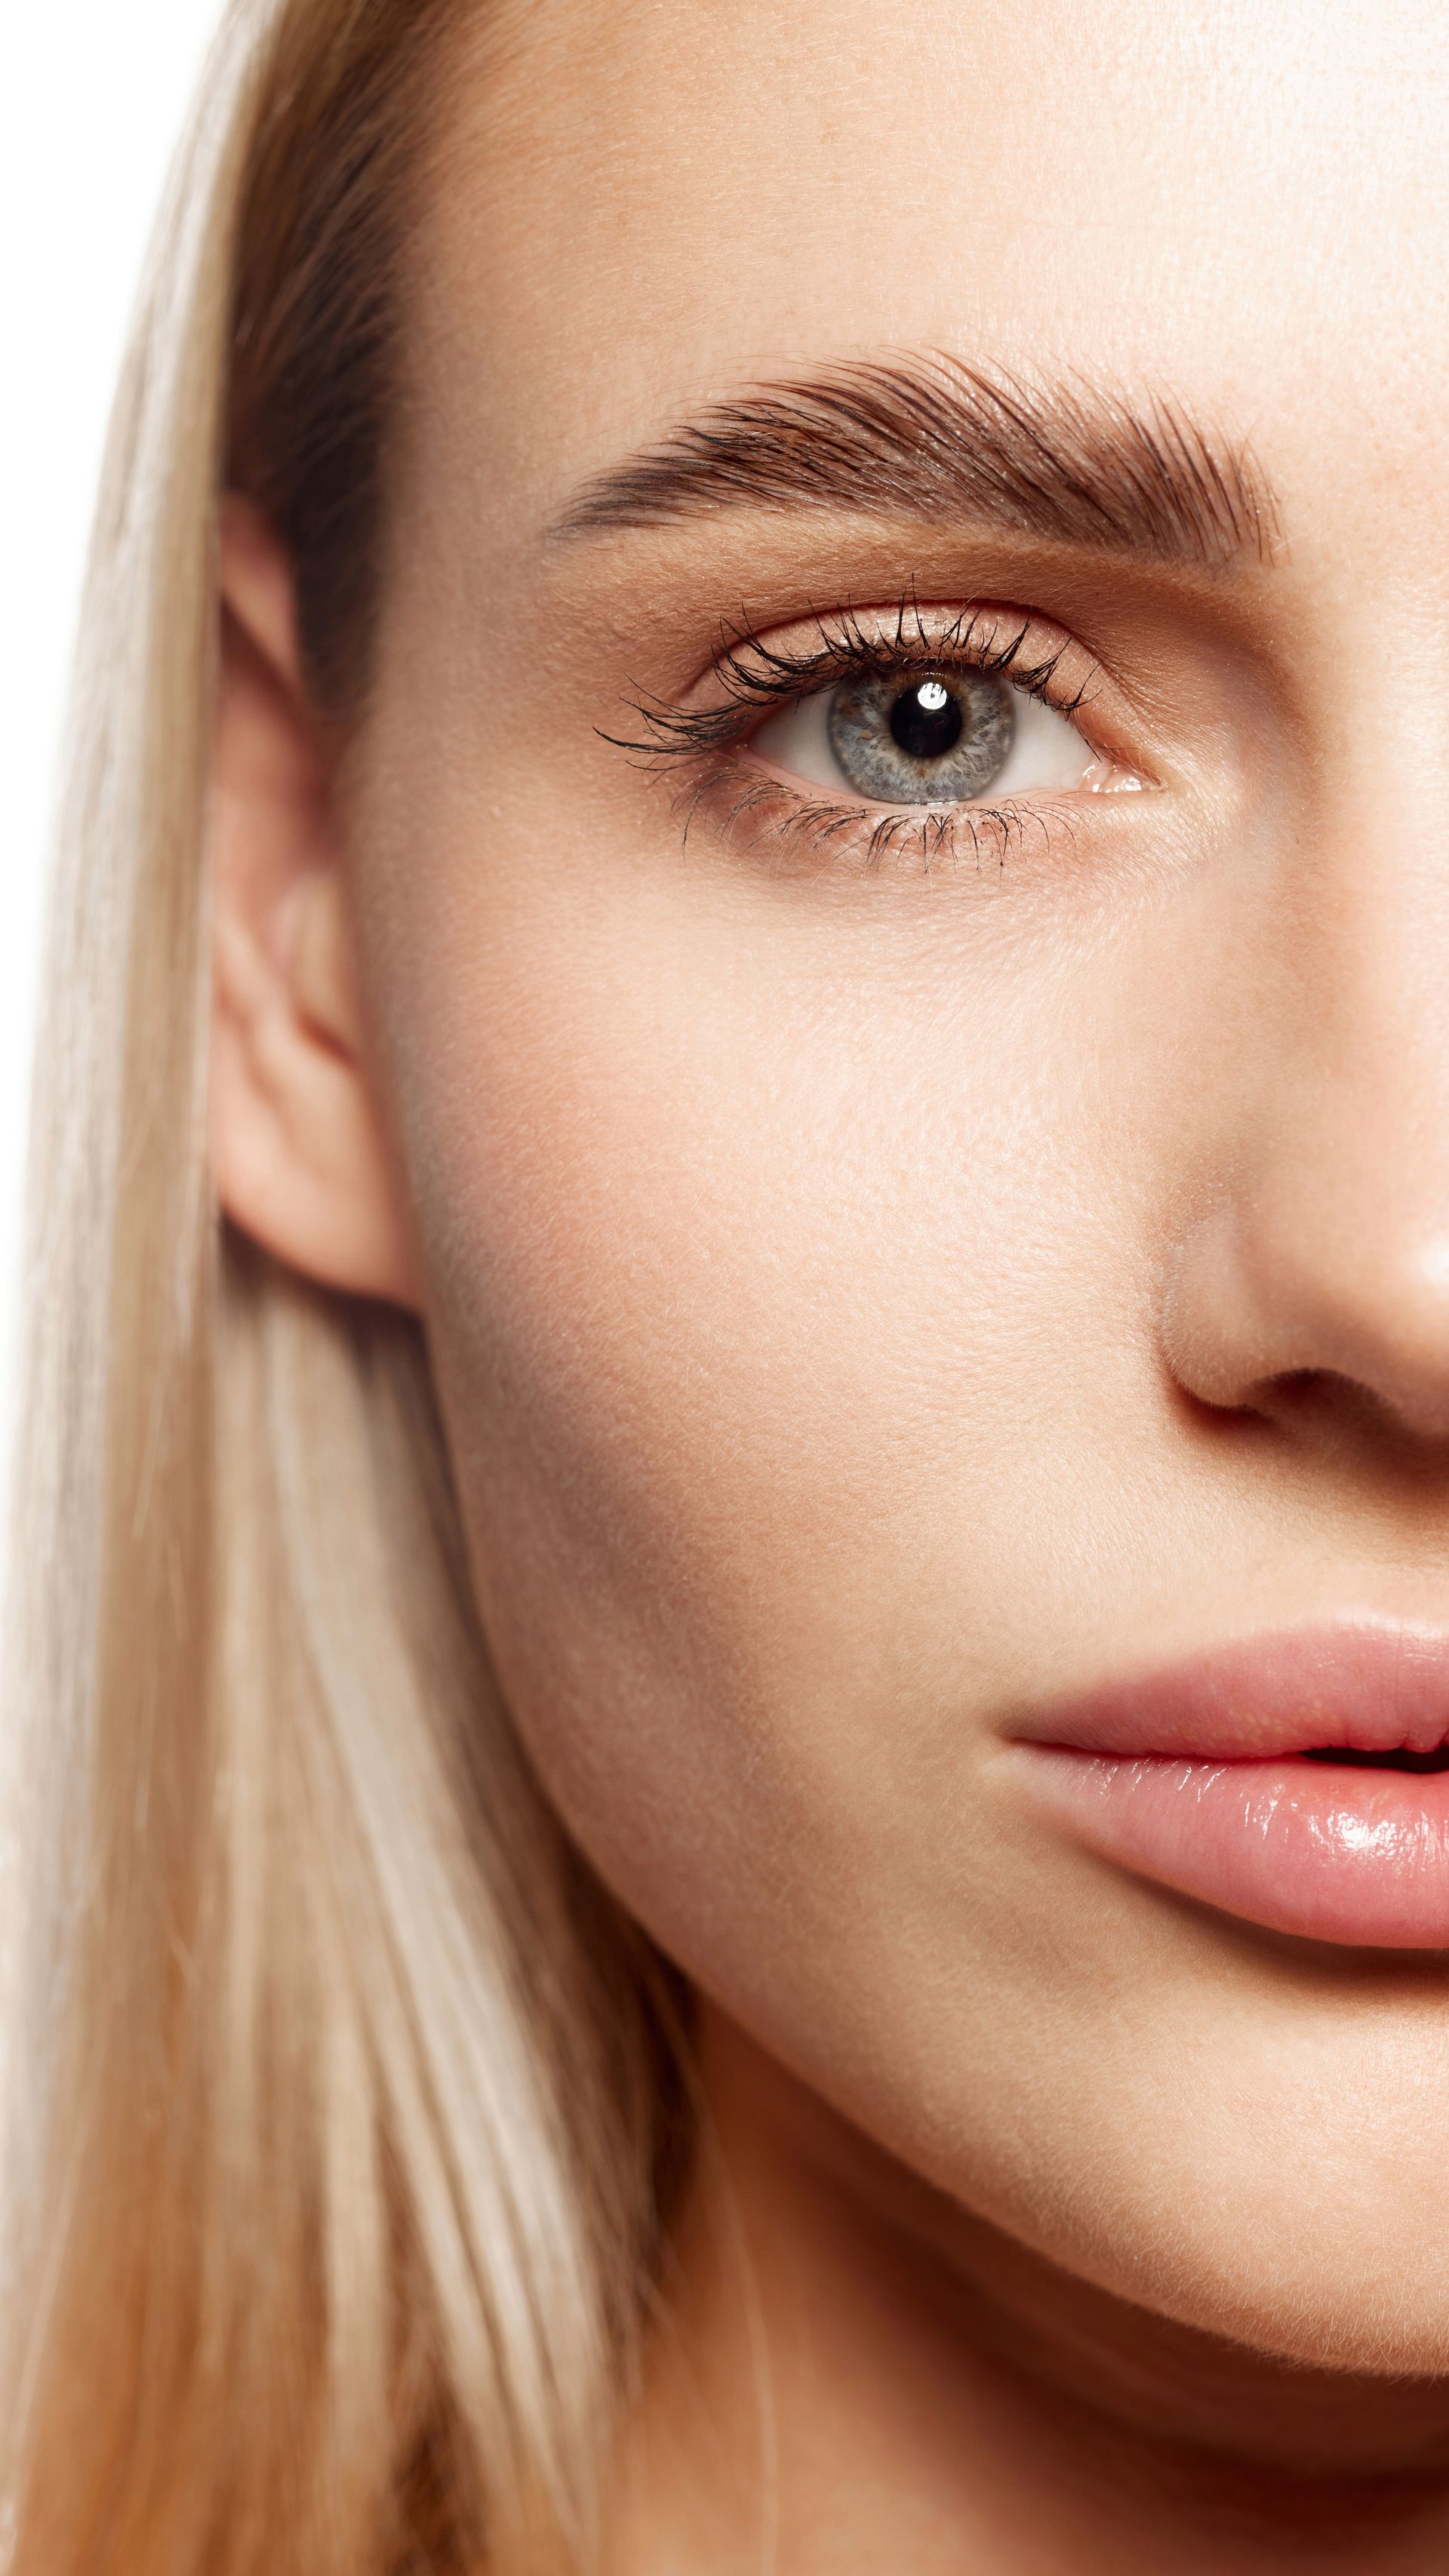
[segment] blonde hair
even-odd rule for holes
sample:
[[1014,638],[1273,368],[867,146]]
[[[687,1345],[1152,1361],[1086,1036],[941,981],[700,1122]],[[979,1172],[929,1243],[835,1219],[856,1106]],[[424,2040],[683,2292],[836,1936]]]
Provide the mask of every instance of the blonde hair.
[[5,2533],[21,2576],[401,2576],[404,2569],[552,2567],[588,2556],[597,2466],[657,2239],[662,2182],[682,2138],[664,1973],[565,1845],[488,1679],[419,1329],[407,1317],[311,1292],[225,1232],[206,1182],[207,779],[216,634],[216,500],[229,472],[263,503],[295,552],[309,670],[331,712],[357,713],[375,592],[397,281],[442,33],[459,0],[235,0],[180,164],[117,409],[94,552],[41,1055],[29,1288],[34,1324],[14,1532],[5,1790]]

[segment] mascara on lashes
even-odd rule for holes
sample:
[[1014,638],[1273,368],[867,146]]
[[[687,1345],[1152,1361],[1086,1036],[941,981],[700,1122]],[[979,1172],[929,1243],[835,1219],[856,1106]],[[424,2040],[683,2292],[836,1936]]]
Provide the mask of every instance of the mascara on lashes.
[[1001,863],[1030,827],[1045,840],[1066,816],[1039,801],[920,801],[903,808],[860,797],[849,803],[801,793],[801,784],[763,770],[741,756],[772,712],[809,699],[837,682],[885,677],[995,675],[1071,723],[1087,699],[1086,686],[1063,691],[1058,677],[1070,640],[1033,656],[1027,641],[1044,621],[1035,616],[973,608],[933,626],[912,592],[898,603],[891,626],[870,622],[857,609],[813,618],[819,644],[799,652],[771,645],[744,620],[729,629],[712,670],[723,698],[702,706],[643,698],[632,706],[644,730],[633,738],[602,732],[602,738],[635,755],[647,773],[683,775],[675,809],[684,812],[684,840],[701,812],[710,811],[726,842],[736,843],[747,819],[795,850],[843,855],[854,849],[869,871],[891,854],[909,851],[927,869],[942,858],[955,862],[964,842],[978,867],[986,850]]

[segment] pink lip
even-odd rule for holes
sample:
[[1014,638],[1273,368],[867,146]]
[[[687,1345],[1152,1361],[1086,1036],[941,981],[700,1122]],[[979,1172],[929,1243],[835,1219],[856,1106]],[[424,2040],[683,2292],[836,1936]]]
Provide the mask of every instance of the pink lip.
[[1421,1773],[1309,1761],[1313,1749],[1432,1755],[1449,1743],[1449,1635],[1390,1622],[1363,1621],[1248,1640],[1180,1665],[1037,1712],[1014,1730],[1034,1796],[1092,1850],[1134,1872],[1269,1928],[1341,1944],[1420,1948],[1449,1947],[1449,1771]]

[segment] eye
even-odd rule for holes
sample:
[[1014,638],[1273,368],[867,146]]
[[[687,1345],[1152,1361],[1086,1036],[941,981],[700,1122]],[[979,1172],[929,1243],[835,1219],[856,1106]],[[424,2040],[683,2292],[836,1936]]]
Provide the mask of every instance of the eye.
[[1098,784],[1104,765],[1069,719],[997,673],[973,669],[926,671],[904,667],[853,675],[797,700],[770,716],[751,738],[750,750],[805,782],[873,802],[895,805],[951,805],[989,796],[994,799]]

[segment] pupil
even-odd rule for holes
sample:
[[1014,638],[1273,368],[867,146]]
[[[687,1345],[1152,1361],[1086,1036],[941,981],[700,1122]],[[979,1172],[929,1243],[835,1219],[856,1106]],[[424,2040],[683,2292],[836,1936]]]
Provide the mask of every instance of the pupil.
[[928,679],[903,690],[891,707],[889,722],[891,735],[899,749],[915,760],[938,760],[957,746],[964,728],[960,703],[939,680]]

